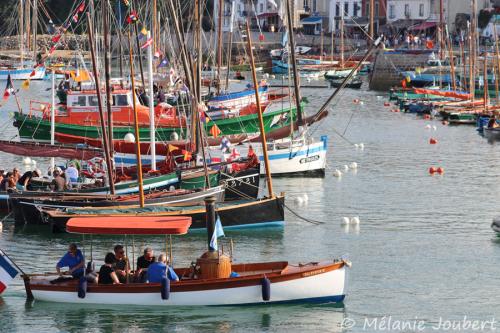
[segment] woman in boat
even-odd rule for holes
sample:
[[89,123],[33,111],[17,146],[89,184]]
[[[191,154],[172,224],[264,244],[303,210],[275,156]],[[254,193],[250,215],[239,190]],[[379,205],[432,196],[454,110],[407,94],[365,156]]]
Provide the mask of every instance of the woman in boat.
[[16,185],[16,188],[21,191],[30,190],[32,190],[31,182],[32,178],[41,176],[41,170],[37,169],[33,171],[28,171],[24,173],[22,177],[20,177]]
[[100,267],[98,278],[98,284],[121,284],[114,270],[113,266],[115,262],[115,254],[110,252],[108,253],[107,253],[104,260],[105,264]]
[[68,252],[60,259],[56,266],[56,272],[62,277],[63,273],[60,268],[67,267],[70,269],[65,273],[72,275],[75,279],[84,276],[84,270],[85,262],[84,257],[81,251],[77,247],[76,243],[71,243],[68,248]]

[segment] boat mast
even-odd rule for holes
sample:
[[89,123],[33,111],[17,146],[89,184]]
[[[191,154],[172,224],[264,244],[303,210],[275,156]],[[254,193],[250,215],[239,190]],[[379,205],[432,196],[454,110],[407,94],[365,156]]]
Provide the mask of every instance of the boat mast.
[[[371,40],[374,40],[374,21],[375,11],[374,0],[370,0],[370,16],[369,21],[370,19],[369,26],[369,36]],[[343,18],[344,16],[342,11],[342,13],[342,26],[343,24]],[[342,28],[343,30],[343,27]]]
[[341,27],[340,25],[341,32],[340,30],[341,38],[341,68],[343,69],[345,65],[344,47],[344,17],[342,14],[341,19]]
[[221,75],[220,75],[222,63],[222,52],[223,48],[222,41],[222,19],[224,0],[219,0],[218,5],[218,27],[217,48],[217,85],[216,87],[218,96],[220,93],[221,82],[220,79]]
[[33,13],[32,17],[33,41],[33,59],[37,60],[36,59],[37,53],[37,35],[38,15],[38,2],[37,0],[33,0]]
[[323,29],[320,34],[320,63],[322,62],[323,58],[323,39],[324,35],[323,34]]
[[475,82],[474,67],[473,63],[474,63],[473,57],[474,47],[473,49],[474,40],[473,42],[472,24],[469,24],[469,55],[468,59],[469,65],[469,88],[472,102],[474,101],[475,97]]
[[121,29],[122,27],[122,16],[121,1],[117,1],[118,9],[118,20],[117,29],[115,30],[118,35],[119,49],[119,64],[120,78],[120,82],[123,89],[123,79],[124,75],[123,64],[123,58],[122,33]]
[[132,91],[132,95],[134,116],[134,129],[136,145],[137,172],[137,179],[139,187],[139,202],[141,209],[145,204],[143,184],[142,169],[142,164],[140,147],[140,137],[138,124],[137,103],[135,92],[134,64],[132,52],[131,33],[131,27],[129,27],[128,36],[129,57],[130,65],[130,74]]
[[29,53],[31,50],[31,28],[30,24],[31,20],[31,0],[25,0],[25,4],[26,8],[25,13],[26,25],[25,23],[26,30],[25,28],[26,33],[27,45],[27,52]]
[[113,101],[112,97],[110,79],[111,81],[111,61],[110,48],[111,50],[109,31],[109,14],[108,12],[109,0],[101,2],[102,6],[103,23],[104,27],[103,32],[104,36],[104,55],[105,77],[106,101],[107,118],[108,132],[108,138],[110,150],[110,156],[112,160],[113,154],[112,147],[114,147],[113,142],[113,122],[112,107]]
[[443,0],[440,0],[440,5],[439,24],[439,28],[440,48],[440,60],[444,60],[445,41],[443,37],[444,29],[444,14],[443,9],[444,11],[443,4]]
[[[262,149],[264,158],[266,174],[269,196],[270,198],[274,197],[273,191],[272,180],[268,156],[266,136],[263,119],[262,111],[260,102],[259,91],[259,85],[257,79],[255,67],[255,63],[253,53],[251,37],[248,20],[247,18],[246,25],[246,31],[248,50],[248,54],[249,54],[255,93],[257,112],[259,120],[260,133],[262,142]],[[290,17],[290,13],[289,0],[287,0],[287,4],[289,20],[289,25],[291,20]],[[296,106],[299,108],[299,105]]]
[[496,26],[496,21],[493,25],[493,27],[495,38],[495,55],[494,68],[493,73],[495,73],[495,81],[496,91],[497,103],[499,102],[499,98],[500,98],[499,94],[499,90],[500,70],[500,62],[499,64],[500,58],[500,52],[498,42],[498,38]]
[[94,45],[93,25],[92,24],[91,18],[89,13],[87,13],[88,32],[89,44],[89,50],[90,48],[92,62],[94,79],[96,91],[96,95],[98,100],[98,104],[100,119],[103,141],[103,146],[104,150],[110,189],[111,194],[115,194],[115,189],[114,185],[112,164],[109,151],[107,136],[103,110],[101,94],[99,80],[99,73],[97,67]]
[[[135,36],[136,40],[136,48],[138,56],[140,72],[141,77],[142,87],[144,89],[146,88],[144,74],[142,60],[142,54],[138,32],[137,21],[132,22],[132,23],[134,27]],[[131,1],[131,8],[132,12],[134,10],[133,5],[133,1]]]
[[[153,78],[153,54],[152,50],[153,46],[152,44],[147,47],[148,62],[149,98],[150,137],[151,164],[152,170],[156,170],[156,147],[155,124],[154,101]],[[151,38],[151,33],[152,32],[148,31],[147,38],[148,42]]]
[[[289,33],[290,49],[291,59],[293,72],[294,86],[295,99],[296,103],[297,115],[297,123],[299,127],[304,125],[301,104],[299,76],[296,64],[295,45],[293,30],[292,19],[292,11],[290,7],[290,0],[286,0],[287,2],[287,17]],[[256,93],[258,89],[258,86],[256,86]],[[249,51],[252,52],[252,50]],[[257,109],[260,110],[260,108]]]
[[452,46],[452,42],[449,37],[448,28],[446,25],[446,33],[449,55],[450,60],[451,72],[452,86],[454,91],[458,90],[457,89],[456,84],[455,69],[454,60],[454,56]]
[[229,44],[227,60],[227,70],[226,75],[225,90],[228,91],[229,87],[229,82],[230,68],[231,64],[232,50],[234,23],[235,2],[234,0],[231,5],[231,15],[229,31]]
[[[55,69],[52,69],[51,88],[52,88],[51,95],[51,129],[50,133],[51,137],[51,145],[55,145]],[[51,159],[51,169],[53,173],[55,166],[55,160],[53,156]]]
[[483,82],[483,90],[484,108],[484,112],[487,113],[487,108],[489,96],[488,78],[487,61],[487,54],[486,52],[484,56],[483,73],[484,77]]
[[19,23],[20,43],[20,54],[21,68],[24,68],[24,18],[24,9],[23,0],[19,0]]

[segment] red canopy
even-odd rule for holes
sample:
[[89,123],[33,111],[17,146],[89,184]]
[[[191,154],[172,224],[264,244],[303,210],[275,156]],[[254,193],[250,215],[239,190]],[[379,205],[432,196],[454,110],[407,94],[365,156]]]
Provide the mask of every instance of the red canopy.
[[433,28],[438,24],[435,22],[423,22],[410,28],[409,30],[416,31],[426,30],[432,28]]
[[85,217],[71,218],[66,225],[66,231],[73,233],[88,234],[123,235],[135,235],[186,234],[191,224],[191,217],[150,217],[146,216],[118,217],[109,217],[104,216],[100,217]]

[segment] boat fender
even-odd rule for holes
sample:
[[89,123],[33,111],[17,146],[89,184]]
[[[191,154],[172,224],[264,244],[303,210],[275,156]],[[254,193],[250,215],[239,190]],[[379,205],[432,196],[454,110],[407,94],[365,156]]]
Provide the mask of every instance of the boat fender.
[[166,278],[162,278],[161,283],[161,298],[164,300],[168,300],[170,295],[170,281],[169,279],[165,277]]
[[85,276],[84,276],[79,279],[78,288],[78,297],[83,299],[86,295],[87,289],[88,283],[87,285],[87,280]]
[[271,284],[270,280],[266,277],[264,277],[261,279],[262,291],[262,298],[264,301],[268,301],[270,300],[271,292]]

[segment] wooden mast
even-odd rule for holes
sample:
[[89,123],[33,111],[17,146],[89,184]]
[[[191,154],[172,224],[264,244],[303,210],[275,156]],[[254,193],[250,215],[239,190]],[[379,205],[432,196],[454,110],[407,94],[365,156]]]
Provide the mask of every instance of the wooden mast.
[[229,43],[227,59],[227,68],[226,75],[225,90],[228,91],[229,87],[229,80],[231,61],[232,53],[232,49],[234,25],[235,2],[233,0],[231,7],[231,15],[229,31]]
[[487,63],[487,54],[486,52],[484,56],[483,73],[483,77],[484,75],[483,82],[483,90],[484,108],[484,112],[487,113],[489,96],[488,78]]
[[118,34],[119,52],[119,66],[120,80],[122,88],[123,88],[123,79],[124,75],[123,62],[123,53],[122,38],[123,34],[121,30],[123,21],[122,16],[121,1],[117,1],[118,11],[118,20],[117,29],[114,31]]
[[128,36],[129,55],[130,67],[130,74],[132,90],[133,105],[134,115],[134,129],[136,144],[137,173],[137,177],[139,188],[139,199],[140,207],[144,207],[145,203],[144,194],[143,184],[142,169],[142,164],[140,146],[140,140],[138,122],[137,105],[137,98],[135,92],[134,64],[132,52],[131,33],[129,27]]
[[323,29],[320,34],[320,63],[323,59],[323,37],[324,39]]
[[345,65],[344,47],[344,17],[342,14],[341,19],[341,27],[340,25],[341,32],[340,30],[341,38],[341,68],[343,69]]
[[497,104],[500,100],[499,91],[500,69],[500,52],[498,42],[498,38],[496,26],[496,22],[494,25],[493,23],[493,27],[495,38],[495,55],[494,68],[493,73],[495,73],[495,82],[496,90]]
[[[375,2],[374,0],[370,0],[370,8],[369,27],[369,36],[372,41],[373,41],[375,32],[374,31],[374,25],[375,7]],[[344,18],[343,11],[342,12],[342,23],[343,21],[343,16]]]
[[24,68],[24,18],[24,11],[23,0],[19,0],[19,23],[20,43],[20,52],[21,68]]
[[[102,6],[103,23],[104,27],[103,31],[104,37],[104,55],[105,77],[106,100],[107,122],[108,127],[107,132],[108,136],[107,139],[109,142],[109,148],[114,147],[113,142],[113,124],[112,105],[113,101],[112,97],[110,79],[111,81],[111,61],[110,48],[111,50],[109,31],[109,0],[101,2]],[[112,148],[109,152],[112,161],[113,155]]]
[[[247,38],[248,52],[250,59],[250,63],[252,71],[252,76],[254,85],[256,101],[257,111],[258,114],[260,131],[262,143],[262,149],[264,158],[266,174],[269,196],[270,198],[274,197],[272,181],[269,162],[268,156],[266,136],[265,131],[260,101],[259,92],[259,87],[256,74],[255,67],[255,63],[253,53],[251,37],[248,19],[246,22],[246,32]],[[289,10],[289,1],[287,0],[287,6]]]
[[221,78],[222,56],[222,49],[223,51],[222,42],[222,19],[224,0],[219,0],[218,5],[218,27],[217,48],[217,78],[216,82],[217,86],[216,85],[217,95],[221,94],[220,93],[221,83],[220,76]]
[[36,60],[37,52],[37,36],[38,16],[38,2],[37,0],[33,0],[33,12],[32,19],[33,39],[33,59]]
[[472,24],[470,25],[469,38],[469,55],[468,59],[469,65],[469,89],[471,96],[471,100],[474,101],[475,97],[475,82],[474,67],[473,62],[474,64],[473,56],[474,50],[473,43],[474,45],[472,29]]
[[[299,76],[296,64],[295,45],[293,30],[292,25],[292,12],[290,6],[290,0],[286,0],[287,6],[287,16],[289,36],[290,46],[290,52],[293,72],[294,86],[294,91],[296,103],[297,113],[297,124],[299,127],[304,125],[301,104]],[[258,89],[258,87],[255,88]]]
[[457,89],[456,82],[455,69],[454,60],[454,56],[452,47],[452,43],[450,39],[449,38],[448,30],[446,26],[446,34],[449,54],[451,70],[452,86],[454,91],[458,90]]
[[443,0],[440,0],[440,4],[439,23],[439,28],[440,48],[440,60],[443,60],[444,58],[445,42],[443,37],[444,31],[444,14],[443,9],[444,11],[443,4]]
[[31,50],[31,23],[30,25],[31,19],[31,0],[26,0],[25,3],[26,8],[25,12],[26,18],[26,23],[25,28],[26,26],[25,32],[26,30],[27,48],[27,52],[29,53]]
[[[149,95],[149,120],[150,124],[149,128],[150,132],[150,143],[151,165],[151,169],[156,171],[156,137],[155,122],[154,99],[154,93],[153,70],[153,50],[152,52],[153,45],[151,44],[147,47],[148,65],[148,73]],[[147,40],[150,40],[152,32],[148,31]]]
[[[145,89],[145,81],[143,67],[142,58],[142,54],[141,50],[139,37],[138,32],[137,21],[133,21],[132,23],[134,27],[134,31],[136,40],[136,48],[138,56],[140,72],[141,78],[142,88]],[[133,3],[133,1],[131,0],[131,10],[134,10]]]
[[109,180],[109,185],[111,194],[115,193],[112,164],[110,156],[107,137],[104,116],[100,87],[99,80],[99,73],[97,68],[94,44],[93,26],[89,13],[87,13],[88,34],[89,42],[89,48],[91,53],[92,65],[96,91],[96,95],[98,100],[98,105],[100,118],[101,128],[103,139],[103,146],[104,150],[108,176]]

